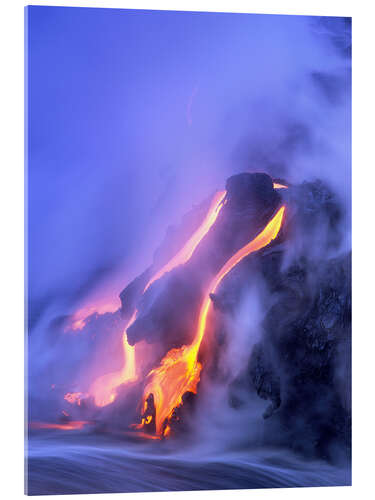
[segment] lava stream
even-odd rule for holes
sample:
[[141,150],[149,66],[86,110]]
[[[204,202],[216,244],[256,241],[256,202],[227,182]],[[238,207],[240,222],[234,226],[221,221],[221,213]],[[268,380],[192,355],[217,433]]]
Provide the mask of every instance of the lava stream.
[[[127,329],[134,323],[137,318],[138,311],[135,310],[124,330],[123,335],[123,351],[124,355],[122,368],[115,372],[108,373],[96,379],[90,387],[89,394],[93,396],[95,404],[101,407],[106,406],[111,403],[116,399],[117,388],[122,384],[132,382],[137,380],[139,375],[136,369],[136,346],[129,345],[127,338]],[[152,283],[161,278],[165,273],[169,272],[176,267],[184,264],[190,259],[196,248],[215,222],[223,206],[224,199],[226,195],[226,191],[218,191],[214,196],[204,220],[178,253],[164,266],[155,274],[151,278],[144,288],[143,293],[150,287]]]
[[84,426],[91,424],[89,421],[70,421],[66,423],[60,423],[62,424],[55,423],[43,422],[33,421],[29,423],[29,429],[47,429],[70,430],[80,430],[84,428]]
[[219,191],[214,196],[205,218],[201,224],[185,244],[181,250],[169,261],[149,280],[144,289],[143,293],[150,287],[152,283],[159,279],[166,273],[178,266],[185,264],[191,257],[196,248],[200,242],[207,233],[216,220],[223,205],[224,199],[226,195],[226,191]]
[[169,427],[163,427],[172,414],[174,409],[181,404],[183,395],[188,391],[196,393],[202,367],[198,359],[198,353],[205,331],[207,319],[211,304],[210,294],[214,293],[222,280],[242,259],[266,246],[277,237],[281,226],[286,206],[282,206],[260,234],[239,250],[229,259],[212,280],[205,294],[200,310],[197,329],[193,342],[188,346],[184,345],[180,348],[171,349],[163,359],[158,367],[150,371],[147,384],[143,394],[143,414],[147,409],[147,397],[153,393],[156,412],[155,422],[157,435],[165,435],[169,431]]
[[116,397],[116,389],[122,384],[137,380],[138,376],[136,371],[135,354],[135,346],[129,345],[127,338],[127,330],[134,322],[137,316],[137,310],[135,310],[124,330],[122,339],[124,356],[123,365],[119,371],[108,373],[96,379],[92,385],[90,386],[89,393],[94,396],[94,401],[97,406],[103,407],[113,402]]
[[102,299],[94,300],[94,302],[76,311],[72,317],[70,322],[65,326],[65,331],[74,330],[72,331],[81,330],[87,325],[88,318],[94,314],[101,315],[108,313],[113,313],[117,311],[121,305],[118,297],[109,299],[107,298]]

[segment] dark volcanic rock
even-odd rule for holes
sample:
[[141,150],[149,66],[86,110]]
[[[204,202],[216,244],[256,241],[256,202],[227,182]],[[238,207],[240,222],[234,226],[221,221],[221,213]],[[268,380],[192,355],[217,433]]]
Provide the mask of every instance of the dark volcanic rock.
[[121,310],[124,317],[131,316],[140,298],[147,283],[150,278],[151,272],[151,268],[149,268],[136,278],[121,292],[119,296],[121,301]]
[[[180,346],[191,341],[195,329],[199,306],[207,285],[222,266],[235,252],[255,236],[264,227],[280,204],[281,197],[273,188],[272,178],[265,174],[251,174],[247,173],[233,176],[227,181],[228,201],[223,207],[214,225],[203,239],[188,262],[184,265],[174,269],[152,284],[142,297],[142,292],[147,280],[156,270],[148,270],[129,285],[120,295],[123,304],[122,311],[128,315],[131,308],[138,308],[138,318],[128,330],[128,339],[131,345],[145,339],[149,343],[162,342],[166,349]],[[193,209],[194,216],[188,217],[191,231],[199,225],[196,220],[198,213],[202,221],[210,204],[204,203],[204,212],[201,207]],[[157,250],[156,255],[167,255],[167,242],[163,241],[163,250]]]
[[[190,342],[194,335],[201,301],[212,278],[232,255],[261,231],[282,204],[286,205],[286,219],[277,238],[265,248],[246,258],[231,271],[211,297],[214,308],[225,316],[235,314],[243,289],[257,283],[266,289],[265,319],[262,324],[263,337],[254,348],[245,373],[238,382],[270,403],[263,414],[266,444],[287,446],[308,456],[335,460],[338,456],[350,453],[351,405],[350,375],[351,371],[351,255],[331,257],[341,245],[343,216],[335,195],[320,181],[310,182],[278,191],[273,189],[272,179],[265,174],[244,174],[231,176],[226,183],[227,199],[214,225],[196,249],[190,261],[157,280],[142,296],[143,289],[150,276],[150,270],[129,285],[121,295],[123,310],[127,315],[133,306],[139,310],[138,319],[128,330],[128,340],[132,344],[144,339],[150,343],[158,343],[163,346],[163,352]],[[183,413],[189,413],[189,403],[175,410],[170,427],[175,433],[182,424]],[[212,367],[216,362],[215,356],[231,338],[230,332],[224,332],[225,341],[209,347]],[[157,259],[164,261],[168,245],[166,240]],[[231,402],[233,408],[242,407],[242,399]],[[211,338],[219,338],[214,331]]]
[[253,351],[250,363],[250,377],[259,397],[266,400],[270,400],[271,403],[262,416],[265,418],[269,418],[273,413],[281,405],[280,390],[280,380],[272,366],[270,360],[265,353],[262,344],[258,344]]
[[[280,405],[274,417],[279,421],[286,443],[294,449],[311,456],[334,459],[338,448],[349,453],[350,445],[350,356],[351,332],[350,255],[320,263],[318,267],[310,268],[307,261],[294,265],[282,272],[277,263],[281,264],[280,256],[274,255],[273,272],[265,275],[278,299],[266,317],[264,324],[265,335],[253,352],[249,366],[249,375],[255,389],[260,397],[270,400],[272,404],[268,417]],[[270,271],[273,256],[268,256],[262,267]]]
[[304,182],[287,190],[288,203],[293,213],[293,220],[292,225],[293,236],[299,240],[299,244],[303,245],[303,252],[307,258],[313,252],[321,257],[324,251],[330,251],[339,248],[342,236],[342,228],[343,216],[338,199],[332,191],[324,184],[319,180],[312,182]]
[[161,342],[166,352],[169,348],[178,347],[191,341],[195,330],[196,320],[201,298],[199,274],[194,275],[186,273],[182,267],[170,273],[163,281],[157,282],[147,291],[142,300],[138,305],[139,313],[136,321],[127,331],[129,344],[133,345],[141,340],[145,340],[150,343]]
[[268,205],[274,205],[279,198],[278,192],[273,189],[273,181],[269,175],[262,173],[256,173],[252,174],[248,173],[244,173],[231,176],[226,183],[228,206],[236,210],[242,210],[251,208],[255,211],[263,210]]
[[[267,289],[265,307],[268,311],[262,324],[262,339],[253,349],[245,378],[259,397],[270,402],[263,415],[265,422],[265,444],[289,446],[307,456],[334,460],[350,456],[351,427],[351,254],[330,258],[330,252],[339,245],[342,234],[342,214],[334,195],[319,180],[285,190],[287,217],[282,230],[283,234],[272,244],[237,266],[211,298],[215,308],[228,315],[235,314],[243,290],[256,280]],[[226,332],[226,342],[231,342],[231,332]],[[241,378],[234,382],[241,385]]]
[[244,173],[232,176],[228,179],[226,184],[227,194],[227,202],[222,212],[222,216],[215,225],[215,239],[214,243],[216,247],[221,248],[225,251],[225,261],[237,250],[243,246],[257,235],[265,226],[272,217],[281,204],[281,197],[277,190],[273,190],[273,181],[267,174],[256,174]]
[[169,425],[171,434],[175,436],[182,436],[191,430],[190,427],[190,422],[193,411],[194,411],[196,394],[192,392],[188,391],[183,395],[181,404],[173,410],[172,414],[169,419],[164,422],[164,426]]

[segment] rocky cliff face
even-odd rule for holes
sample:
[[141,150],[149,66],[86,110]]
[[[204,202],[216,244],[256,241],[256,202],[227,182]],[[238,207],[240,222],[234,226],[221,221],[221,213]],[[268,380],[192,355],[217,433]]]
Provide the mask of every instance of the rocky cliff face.
[[[267,432],[263,444],[289,446],[307,456],[316,456],[330,460],[350,454],[351,388],[351,254],[342,255],[339,251],[343,231],[341,210],[333,193],[320,181],[294,186],[281,190],[274,190],[271,178],[264,174],[243,173],[229,178],[226,184],[227,200],[216,222],[186,265],[169,273],[157,282],[140,298],[149,270],[126,288],[121,295],[124,316],[128,314],[128,304],[137,304],[140,316],[128,331],[128,341],[133,344],[141,340],[161,343],[166,350],[189,343],[195,330],[198,312],[205,286],[227,259],[262,230],[280,205],[284,203],[287,208],[287,217],[278,238],[264,249],[246,258],[239,268],[223,281],[216,294],[211,296],[215,309],[229,317],[235,313],[241,291],[254,281],[267,290],[267,301],[260,339],[254,346],[246,368],[238,377],[237,382],[270,403],[259,419],[265,419]],[[215,352],[231,340],[231,332],[226,330],[212,337],[225,339],[211,346],[212,353],[211,366],[215,369]],[[184,427],[183,413],[192,410],[191,396],[184,408],[177,411],[176,428]],[[168,238],[157,252],[158,264],[163,263],[163,255],[168,255]],[[232,406],[240,405],[241,401],[229,393]],[[196,214],[204,213],[203,206],[194,209]]]
[[[262,418],[273,418],[280,427],[283,444],[287,444],[294,449],[310,456],[318,456],[331,459],[337,456],[337,447],[346,454],[350,448],[350,384],[351,328],[350,255],[325,261],[315,265],[303,260],[281,271],[282,252],[273,252],[263,258],[262,267],[267,270],[264,277],[277,298],[266,317],[263,327],[264,333],[262,340],[255,346],[248,364],[249,382],[260,397],[271,401]],[[272,278],[267,273],[272,266],[273,271]]]
[[[128,315],[136,303],[139,312],[137,320],[128,330],[128,340],[131,345],[143,340],[152,343],[161,342],[169,349],[189,342],[193,334],[202,295],[208,283],[224,263],[240,248],[262,230],[280,204],[280,195],[273,189],[271,177],[264,174],[239,174],[228,179],[226,187],[227,191],[227,201],[214,225],[196,249],[190,260],[183,266],[168,273],[152,285],[142,297],[142,291],[151,271],[148,270],[131,283],[120,295],[124,315]],[[167,238],[156,252],[158,265],[153,265],[154,270],[164,264],[171,256]],[[200,221],[206,212],[201,209],[207,207],[207,202],[192,211],[200,216]],[[190,232],[186,232],[185,239],[189,238]]]

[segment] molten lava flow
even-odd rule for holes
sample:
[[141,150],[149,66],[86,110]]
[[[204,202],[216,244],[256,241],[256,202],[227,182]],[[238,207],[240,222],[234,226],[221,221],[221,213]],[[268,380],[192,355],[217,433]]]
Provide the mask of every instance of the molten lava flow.
[[[127,329],[135,322],[138,312],[136,309],[125,328],[123,335],[123,350],[124,354],[123,367],[118,371],[106,374],[96,379],[89,389],[89,393],[94,397],[94,401],[96,405],[101,407],[106,406],[115,400],[117,388],[121,385],[129,382],[136,381],[139,375],[136,371],[135,354],[136,346],[129,346],[127,339]],[[223,202],[226,195],[226,191],[220,191],[215,194],[205,218],[199,227],[193,234],[181,250],[161,269],[149,280],[144,289],[143,293],[148,289],[151,284],[176,267],[184,264],[190,259],[195,249],[214,223],[223,205]]]
[[288,187],[288,186],[281,184],[277,183],[273,183],[273,188],[276,189],[287,189]]
[[119,309],[121,305],[120,301],[118,297],[112,300],[105,299],[98,300],[91,304],[80,309],[74,313],[70,322],[65,329],[65,331],[72,330],[74,331],[78,330],[82,330],[86,326],[88,318],[94,314],[102,315],[109,312],[113,313]]
[[116,388],[125,383],[137,380],[138,376],[136,372],[135,355],[135,346],[129,345],[127,338],[127,330],[134,322],[137,316],[137,310],[135,310],[124,330],[122,342],[123,344],[123,353],[124,355],[123,366],[119,371],[108,373],[96,379],[89,389],[89,393],[94,397],[94,401],[97,406],[103,407],[111,403],[116,399]]
[[128,437],[135,438],[147,439],[154,440],[159,440],[162,438],[161,437],[157,435],[147,434],[149,433],[139,431],[135,433],[132,431],[128,432],[123,432],[123,436],[124,435]]
[[156,432],[160,435],[167,435],[170,426],[165,425],[172,414],[174,409],[181,404],[183,395],[189,391],[196,394],[202,366],[197,360],[199,350],[205,331],[208,313],[211,305],[210,294],[214,293],[222,280],[242,259],[252,253],[257,251],[266,246],[277,237],[283,220],[285,206],[282,206],[260,234],[239,250],[229,259],[212,280],[204,296],[200,311],[197,330],[193,342],[188,346],[184,346],[170,350],[163,359],[160,365],[149,373],[148,382],[144,390],[143,399],[143,413],[147,407],[146,400],[153,393],[156,412]]
[[205,218],[201,224],[179,252],[164,266],[151,278],[144,288],[144,292],[150,287],[153,282],[161,278],[166,273],[178,266],[185,264],[191,257],[196,248],[200,242],[207,233],[216,220],[223,205],[223,202],[226,195],[226,191],[220,191],[215,194]]
[[88,421],[71,421],[69,422],[60,424],[56,423],[40,422],[30,422],[29,427],[32,429],[48,429],[69,430],[79,430],[83,428],[86,424],[87,425],[91,423]]
[[64,399],[71,404],[76,404],[79,406],[81,405],[81,401],[87,397],[87,393],[77,392],[73,393],[67,393],[64,395]]

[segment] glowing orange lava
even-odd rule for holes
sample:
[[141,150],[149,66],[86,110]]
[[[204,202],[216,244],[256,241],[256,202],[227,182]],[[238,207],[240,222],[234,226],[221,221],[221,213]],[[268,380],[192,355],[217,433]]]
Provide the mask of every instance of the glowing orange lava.
[[165,356],[158,367],[150,371],[147,384],[143,394],[143,413],[146,408],[146,398],[153,393],[156,411],[156,432],[160,435],[166,435],[166,430],[170,431],[168,427],[163,428],[166,419],[170,418],[174,409],[181,404],[183,395],[188,391],[196,393],[202,367],[197,358],[199,350],[205,331],[208,315],[211,305],[210,294],[214,293],[222,280],[242,259],[252,253],[257,251],[266,246],[277,237],[281,226],[286,206],[282,206],[260,234],[243,247],[229,259],[212,280],[204,296],[200,311],[197,330],[193,341],[190,345],[172,349]]
[[134,438],[141,438],[153,440],[160,440],[161,438],[160,436],[146,433],[147,432],[136,431],[138,432],[130,431],[127,432],[123,432],[123,435]]
[[116,397],[116,391],[119,386],[125,383],[136,381],[139,375],[136,373],[135,354],[135,346],[129,345],[127,338],[127,330],[134,322],[137,316],[137,310],[135,310],[132,316],[124,329],[122,341],[124,358],[122,367],[119,371],[108,373],[96,379],[90,387],[89,392],[94,398],[95,404],[100,407],[106,406],[114,401]]
[[[118,387],[123,384],[136,381],[139,375],[137,372],[135,359],[137,346],[130,346],[127,339],[127,330],[135,321],[139,311],[135,310],[124,330],[123,337],[123,352],[124,356],[122,368],[118,371],[109,373],[97,378],[90,387],[89,392],[94,398],[94,401],[97,406],[102,407],[112,403],[116,398]],[[226,191],[220,191],[215,194],[205,217],[201,224],[178,253],[162,268],[154,275],[151,278],[145,287],[143,293],[150,287],[152,283],[159,279],[166,273],[178,266],[185,264],[191,257],[199,243],[207,233],[216,220],[221,209],[226,195]]]
[[56,423],[40,422],[30,422],[29,427],[32,429],[48,429],[69,430],[78,430],[82,429],[86,425],[90,424],[90,422],[88,421],[71,421],[69,422],[60,424]]
[[120,301],[117,296],[114,300],[104,299],[98,300],[88,306],[82,308],[75,312],[72,318],[71,323],[64,329],[67,331],[70,329],[75,331],[78,330],[82,330],[86,326],[88,318],[95,313],[101,315],[109,312],[113,313],[119,309],[121,305]]
[[68,393],[64,395],[64,399],[71,404],[77,404],[79,407],[81,404],[82,399],[86,398],[88,395],[87,393],[77,392],[73,393]]
[[161,278],[165,273],[169,272],[176,267],[185,264],[190,259],[196,248],[203,238],[208,232],[216,220],[223,205],[223,202],[226,195],[226,191],[219,191],[214,196],[205,218],[201,224],[178,253],[149,280],[144,289],[144,292],[150,287],[152,283]]
[[276,189],[287,189],[288,187],[288,186],[281,184],[277,183],[273,183],[273,188]]

